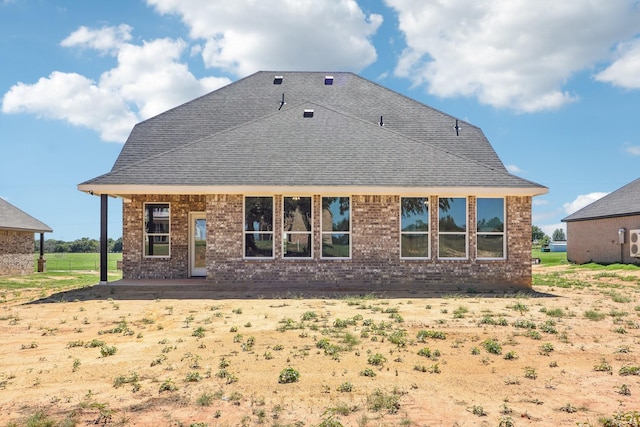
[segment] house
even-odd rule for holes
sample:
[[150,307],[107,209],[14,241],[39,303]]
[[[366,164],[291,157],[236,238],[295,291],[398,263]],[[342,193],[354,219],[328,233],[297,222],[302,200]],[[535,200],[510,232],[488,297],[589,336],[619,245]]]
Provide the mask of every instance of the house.
[[[267,286],[281,282],[304,286],[335,285],[369,287],[419,286],[451,289],[488,287],[531,287],[531,197],[546,193],[548,188],[510,174],[480,129],[351,73],[287,72],[259,72],[135,125],[111,171],[78,185],[80,191],[101,196],[103,213],[109,196],[123,198],[123,278],[128,279],[173,279],[202,276],[212,285],[231,286],[241,283]],[[106,227],[106,217],[102,216],[102,233]]]
[[38,271],[44,271],[46,263],[43,253],[44,232],[53,232],[50,227],[19,209],[0,197],[0,276],[15,275],[26,275],[34,272],[34,233],[40,233],[40,257],[38,261]]
[[619,263],[640,265],[640,178],[639,178],[561,220],[567,223],[567,257],[568,261],[580,264],[592,262],[603,264]]
[[553,241],[549,243],[549,246],[550,252],[566,252],[567,250],[567,242],[565,241]]

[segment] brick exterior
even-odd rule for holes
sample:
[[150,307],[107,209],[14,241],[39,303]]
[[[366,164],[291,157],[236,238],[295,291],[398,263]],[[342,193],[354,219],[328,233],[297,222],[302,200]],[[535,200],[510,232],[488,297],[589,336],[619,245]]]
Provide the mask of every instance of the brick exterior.
[[[207,228],[207,280],[216,285],[287,283],[312,286],[316,284],[366,288],[377,291],[399,287],[417,289],[467,290],[471,288],[479,290],[498,290],[531,288],[531,197],[505,197],[506,211],[507,260],[477,260],[475,254],[475,227],[471,227],[468,234],[469,248],[469,260],[437,260],[437,212],[431,212],[431,260],[400,260],[400,197],[385,195],[351,196],[351,231],[352,253],[351,259],[321,259],[321,195],[313,196],[313,259],[286,259],[282,257],[282,195],[274,196],[274,259],[243,259],[243,195],[203,195],[199,196],[134,196],[131,201],[123,204],[123,274],[125,279],[187,278],[189,273],[189,245],[188,230],[189,212],[206,212]],[[144,202],[171,203],[171,256],[164,258],[144,258],[143,253],[143,206]],[[475,197],[468,197],[469,224],[475,224]],[[437,206],[437,196],[431,196],[430,205]]]
[[[629,230],[634,229],[640,229],[640,214],[630,216],[567,222],[567,255],[568,261],[580,264],[592,262],[603,264],[622,263],[640,265],[640,258],[630,257]],[[620,228],[625,228],[625,243],[620,246],[618,232]]]
[[7,230],[0,230],[0,276],[5,275],[24,275],[34,273],[34,233],[30,232]]

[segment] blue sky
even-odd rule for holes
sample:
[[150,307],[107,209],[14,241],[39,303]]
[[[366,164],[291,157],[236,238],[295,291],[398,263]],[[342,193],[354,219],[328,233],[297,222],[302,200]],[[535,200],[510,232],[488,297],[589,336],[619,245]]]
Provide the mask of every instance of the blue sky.
[[[352,71],[410,97],[481,127],[506,166],[517,175],[549,187],[549,194],[534,198],[533,222],[550,235],[565,216],[640,176],[640,133],[636,128],[640,106],[640,4],[635,0],[609,2],[540,0],[485,1],[457,0],[276,0],[255,2],[251,0],[120,0],[96,1],[0,0],[0,196],[55,229],[46,237],[67,240],[99,236],[99,199],[77,191],[76,185],[110,170],[133,124],[259,70]],[[121,201],[110,199],[109,237],[121,237]]]

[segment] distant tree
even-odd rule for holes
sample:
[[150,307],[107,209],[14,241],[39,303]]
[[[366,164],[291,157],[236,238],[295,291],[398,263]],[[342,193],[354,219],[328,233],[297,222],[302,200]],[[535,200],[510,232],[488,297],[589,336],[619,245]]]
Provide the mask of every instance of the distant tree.
[[544,231],[539,227],[533,224],[532,229],[532,241],[539,241],[543,239],[545,235]]
[[113,244],[110,248],[110,252],[114,252],[118,253],[122,252],[122,237],[121,237],[114,241],[113,240]]
[[545,235],[544,235],[542,239],[541,238],[539,242],[542,248],[549,245],[550,241],[550,240],[549,236]]
[[553,241],[565,241],[566,239],[566,237],[563,229],[557,228],[559,229],[554,230],[553,235],[552,234]]
[[71,252],[78,253],[83,253],[98,252],[99,248],[99,243],[97,240],[84,237],[74,241],[70,243]]

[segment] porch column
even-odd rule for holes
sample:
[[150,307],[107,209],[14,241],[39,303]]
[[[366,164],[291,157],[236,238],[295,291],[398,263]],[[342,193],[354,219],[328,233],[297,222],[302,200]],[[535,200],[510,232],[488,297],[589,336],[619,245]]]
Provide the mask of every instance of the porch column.
[[36,271],[41,272],[45,272],[46,270],[46,262],[44,258],[44,233],[40,233],[40,238],[39,242],[40,242],[39,249],[38,270]]
[[101,194],[101,222],[100,226],[101,230],[100,239],[100,284],[108,284],[108,279],[107,275],[108,269],[107,253],[108,249],[107,238],[107,221],[108,203],[107,194]]

